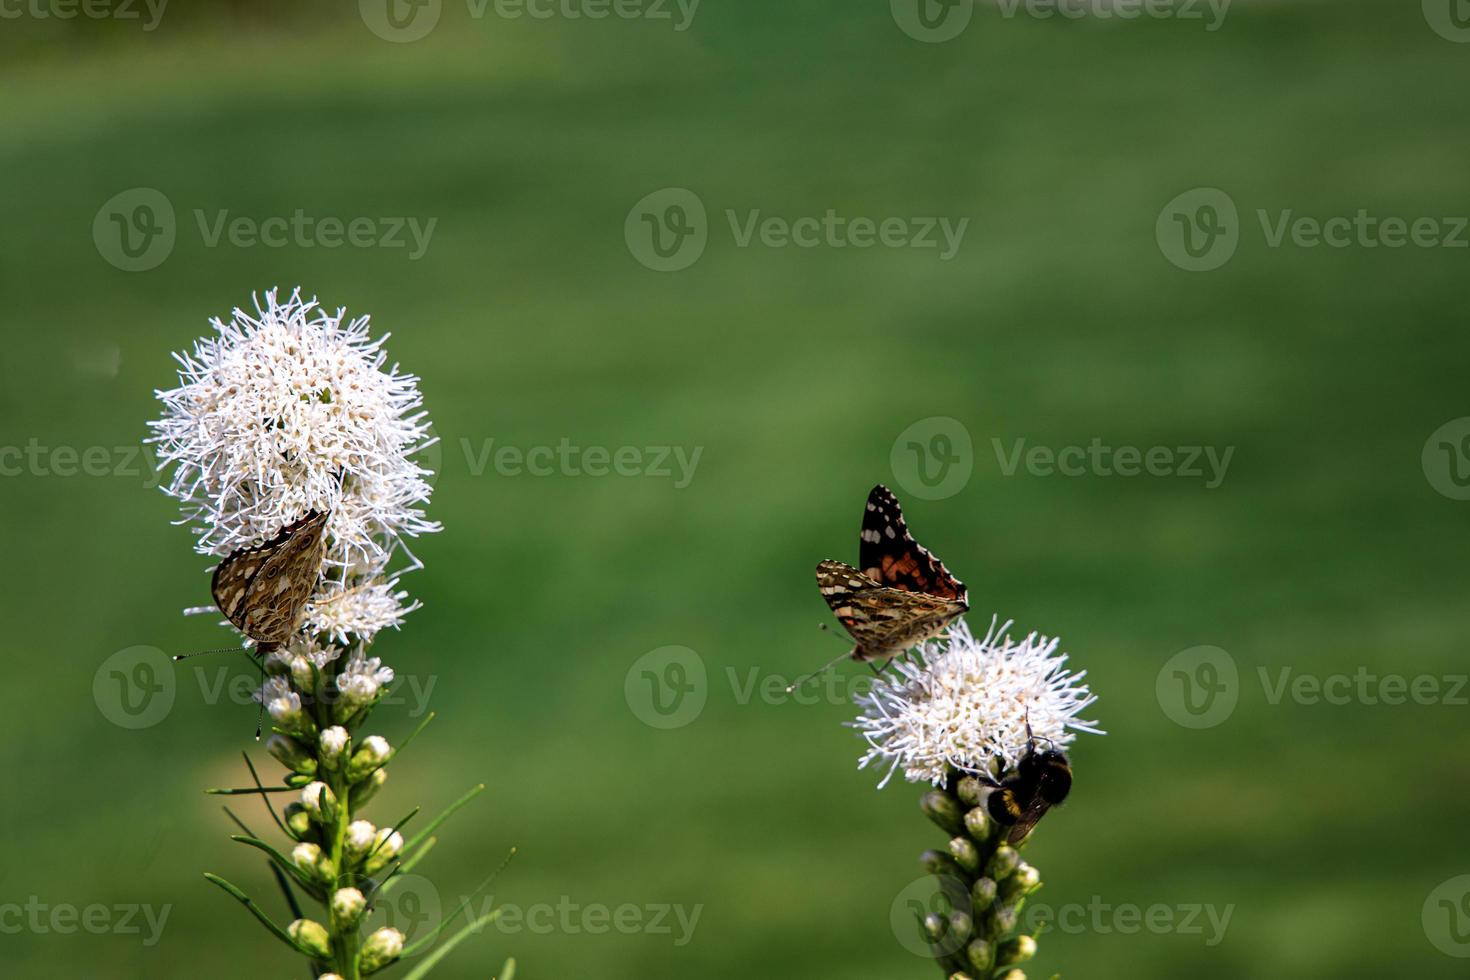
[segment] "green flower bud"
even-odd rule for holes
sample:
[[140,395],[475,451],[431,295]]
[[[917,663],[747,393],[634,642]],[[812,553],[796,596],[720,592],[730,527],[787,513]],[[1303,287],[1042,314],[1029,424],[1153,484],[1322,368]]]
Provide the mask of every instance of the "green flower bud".
[[1037,944],[1033,937],[1024,936],[1014,937],[1000,944],[998,948],[997,959],[998,965],[1004,966],[1027,961],[1035,956],[1037,949]]
[[318,922],[308,919],[298,919],[289,924],[287,931],[290,936],[299,946],[308,951],[311,956],[318,959],[328,959],[331,955],[331,947],[329,935],[325,927]]
[[350,782],[356,783],[366,778],[386,763],[391,755],[391,747],[384,737],[374,735],[368,737],[352,756],[347,768],[347,775]]
[[978,841],[985,841],[989,836],[992,824],[983,807],[977,806],[964,813],[964,824],[966,830],[972,838]]
[[1041,883],[1039,872],[1031,865],[1022,862],[1011,876],[1001,883],[1000,894],[1003,901],[1012,902],[1025,897],[1039,888]]
[[309,693],[315,691],[316,685],[316,671],[313,665],[305,656],[294,656],[290,662],[289,669],[292,680],[298,689]]
[[926,872],[939,876],[946,876],[959,877],[961,873],[958,865],[950,854],[936,850],[931,849],[923,852],[920,857],[921,866]]
[[328,857],[316,843],[304,842],[296,845],[291,854],[292,863],[310,880],[320,883],[329,883],[336,878],[335,868],[329,856]]
[[967,807],[973,808],[981,805],[985,797],[988,787],[975,776],[963,776],[956,785],[956,797]]
[[283,779],[283,783],[289,787],[294,788],[303,788],[314,780],[312,776],[300,773],[290,773]]
[[362,971],[368,973],[380,969],[397,958],[402,952],[404,940],[403,934],[392,927],[383,927],[373,932],[364,943],[359,956],[359,964]]
[[1019,969],[1011,969],[1002,974],[996,976],[993,980],[1026,980],[1026,976],[1024,972]]
[[292,737],[274,733],[267,741],[266,748],[269,754],[287,768],[299,773],[311,775],[316,773],[317,762],[305,748]]
[[301,803],[313,820],[321,824],[328,824],[335,818],[337,803],[335,795],[325,782],[313,781],[302,790]]
[[356,926],[366,906],[365,896],[359,889],[352,887],[344,887],[333,892],[330,902],[330,909],[334,920],[341,925],[351,929]]
[[361,861],[375,845],[378,831],[372,823],[366,820],[357,820],[348,825],[345,842],[345,849],[346,855],[350,861],[355,862]]
[[949,917],[947,935],[952,941],[950,945],[954,947],[969,940],[974,935],[974,921],[971,915],[965,912],[955,911]]
[[315,840],[317,836],[316,829],[306,808],[299,802],[293,802],[286,807],[284,821],[291,834],[299,841],[308,841]]
[[988,975],[993,965],[994,947],[988,942],[982,939],[976,939],[969,943],[966,949],[966,956],[971,966],[982,976]]
[[972,875],[978,871],[980,862],[980,855],[974,844],[967,837],[954,837],[949,844],[949,852],[959,866],[968,874]]
[[1007,845],[1000,845],[993,854],[986,868],[986,875],[998,881],[1007,877],[1020,865],[1020,854],[1013,848]]
[[989,933],[991,938],[998,940],[1010,934],[1016,928],[1019,918],[1019,909],[1015,906],[1006,906],[1002,905],[995,908],[991,913]]
[[976,911],[981,912],[988,910],[996,899],[998,889],[995,881],[989,878],[981,877],[974,882],[971,891],[971,896]]
[[922,796],[920,802],[921,808],[934,823],[952,835],[961,832],[964,826],[962,812],[953,798],[938,790],[931,790]]
[[943,939],[946,931],[947,923],[945,919],[937,914],[931,913],[923,918],[922,927],[926,937],[932,943],[939,944]]
[[390,828],[382,828],[377,831],[374,844],[369,850],[363,868],[365,873],[371,875],[380,870],[398,856],[404,845],[404,839],[401,834]]
[[358,808],[372,798],[387,780],[387,774],[385,770],[380,768],[372,772],[371,776],[351,788],[350,797],[353,810]]
[[350,742],[350,737],[346,729],[341,726],[334,725],[322,731],[319,737],[319,747],[323,763],[328,769],[338,769]]

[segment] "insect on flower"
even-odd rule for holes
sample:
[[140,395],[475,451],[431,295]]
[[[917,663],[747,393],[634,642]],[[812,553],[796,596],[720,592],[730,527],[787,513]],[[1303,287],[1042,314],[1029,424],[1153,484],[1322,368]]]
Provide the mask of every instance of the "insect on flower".
[[849,653],[793,684],[790,690],[849,656],[858,662],[886,662],[941,633],[969,608],[967,588],[930,551],[918,544],[908,529],[898,501],[888,488],[879,484],[871,490],[865,508],[860,537],[860,569],[829,558],[816,566],[818,588],[836,617],[856,643]]

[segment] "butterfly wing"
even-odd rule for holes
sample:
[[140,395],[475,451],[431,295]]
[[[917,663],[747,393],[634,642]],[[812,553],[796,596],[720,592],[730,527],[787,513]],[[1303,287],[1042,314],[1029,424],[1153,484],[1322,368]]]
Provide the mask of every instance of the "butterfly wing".
[[229,620],[243,633],[258,644],[280,644],[289,639],[316,585],[325,551],[327,512],[310,512],[302,519],[286,527],[272,540],[256,548],[243,549],[232,554],[215,570],[212,589],[216,603]]
[[853,652],[854,659],[862,661],[887,660],[937,635],[966,609],[963,605],[953,601],[879,585],[857,569],[842,562],[828,559],[817,564],[816,575],[819,589],[832,611],[857,644]]
[[897,498],[886,486],[879,484],[871,491],[865,507],[860,538],[859,560],[863,573],[879,585],[910,592],[921,593],[967,605],[967,590],[930,551],[918,544],[908,529]]

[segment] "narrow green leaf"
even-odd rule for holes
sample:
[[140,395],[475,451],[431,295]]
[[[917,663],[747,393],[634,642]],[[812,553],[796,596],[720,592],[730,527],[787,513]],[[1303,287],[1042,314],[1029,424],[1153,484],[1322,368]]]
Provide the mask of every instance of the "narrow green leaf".
[[423,840],[428,838],[441,824],[485,789],[485,783],[475,786],[452,804],[410,840],[406,844],[405,850],[411,849]]
[[310,892],[319,891],[313,882],[306,878],[302,872],[287,858],[266,842],[254,837],[239,835],[231,835],[230,839],[257,848],[271,857],[274,863]]
[[500,916],[502,909],[497,909],[468,923],[404,976],[402,980],[423,980],[436,965],[467,937]]
[[283,786],[279,787],[262,788],[258,787],[250,788],[211,788],[204,792],[209,795],[251,795],[259,793],[291,793],[300,791],[300,787],[289,787]]
[[300,947],[287,932],[276,924],[240,889],[221,877],[210,873],[205,873],[205,879],[220,887],[245,906],[266,928],[294,950],[302,955],[311,956],[311,952]]
[[[262,802],[276,825],[287,838],[292,836],[280,818],[276,813],[273,806],[266,797],[262,795]],[[247,753],[242,751],[242,756],[257,789],[264,793],[264,787]]]
[[459,908],[451,915],[445,916],[439,925],[429,933],[404,949],[403,956],[412,956],[434,942],[437,937],[463,912],[468,915],[472,900],[484,892],[506,866],[516,853],[516,849],[512,848],[500,865],[470,894],[465,896]]
[[436,712],[431,711],[424,718],[418,726],[405,738],[401,744],[392,749],[388,757],[383,764],[385,766],[390,762],[420,734],[436,716]]
[[514,958],[508,958],[498,975],[491,980],[513,980],[515,974],[516,966]]

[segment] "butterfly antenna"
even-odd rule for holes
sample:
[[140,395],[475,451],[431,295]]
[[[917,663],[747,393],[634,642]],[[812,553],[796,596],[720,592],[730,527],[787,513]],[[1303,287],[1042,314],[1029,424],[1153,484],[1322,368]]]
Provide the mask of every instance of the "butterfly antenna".
[[262,732],[263,715],[265,706],[262,700],[258,711],[254,737],[257,742],[260,740]]
[[219,648],[176,655],[173,655],[171,659],[175,662],[202,655],[221,653],[234,652],[242,650],[244,648],[238,647]]
[[840,662],[850,657],[850,651],[846,651],[815,671],[802,676],[787,687],[784,692],[790,693],[810,680],[824,674],[832,669]]

